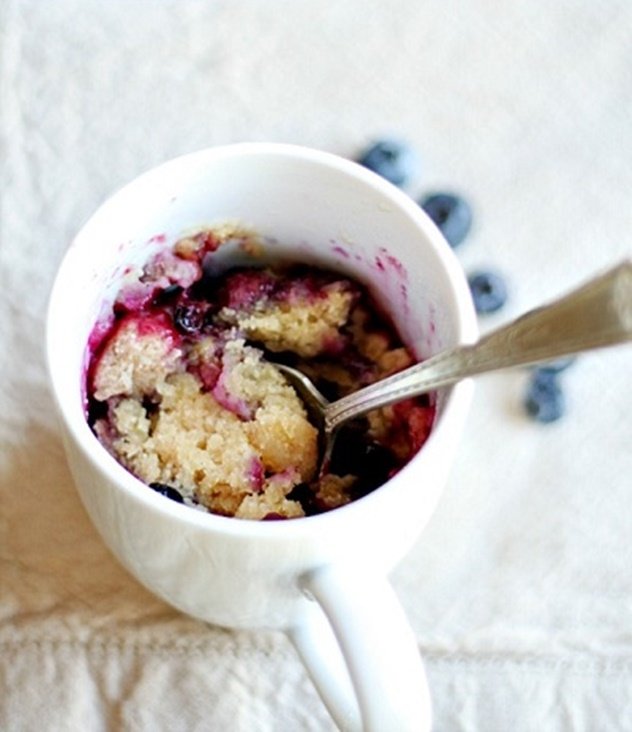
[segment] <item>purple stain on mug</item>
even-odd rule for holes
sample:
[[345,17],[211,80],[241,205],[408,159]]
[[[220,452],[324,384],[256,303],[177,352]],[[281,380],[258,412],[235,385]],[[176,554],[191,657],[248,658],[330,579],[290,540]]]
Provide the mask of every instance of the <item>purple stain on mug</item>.
[[400,293],[404,309],[404,313],[407,317],[409,315],[410,311],[408,296],[408,290],[407,286],[403,283],[401,283],[400,288]]
[[428,309],[428,316],[425,322],[427,323],[427,327],[425,331],[426,334],[424,340],[425,345],[430,352],[439,350],[443,347],[440,341],[437,341],[437,327],[436,323],[437,317],[436,309],[433,304],[429,304]]
[[94,325],[88,337],[87,349],[90,356],[96,352],[101,344],[112,329],[115,317],[110,307],[104,308],[102,313]]
[[407,280],[408,278],[408,274],[406,269],[399,259],[389,253],[387,249],[381,246],[380,251],[386,263],[388,264],[389,268],[396,272],[402,279]]
[[384,263],[380,256],[376,256],[374,262],[375,260],[375,265],[377,269],[381,272],[385,272],[386,268]]
[[351,255],[348,251],[341,246],[337,244],[333,246],[332,251],[336,254],[340,256],[345,259],[349,259]]

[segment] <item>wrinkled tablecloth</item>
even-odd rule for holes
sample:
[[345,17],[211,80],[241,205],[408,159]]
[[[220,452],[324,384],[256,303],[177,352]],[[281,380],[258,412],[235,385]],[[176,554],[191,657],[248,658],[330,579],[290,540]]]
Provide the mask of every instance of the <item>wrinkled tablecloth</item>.
[[[331,731],[333,726],[286,637],[278,632],[230,632],[184,617],[143,590],[106,551],[79,503],[66,466],[48,388],[43,354],[45,309],[55,270],[76,230],[106,196],[133,177],[168,158],[208,146],[247,139],[300,143],[353,158],[371,139],[394,134],[410,141],[422,154],[422,169],[407,191],[413,197],[444,189],[461,192],[475,208],[474,229],[457,253],[467,271],[493,268],[506,276],[511,296],[504,310],[480,321],[484,331],[577,284],[632,252],[632,5],[626,0],[494,1],[487,0],[348,0],[344,2],[228,0],[0,0],[0,442],[0,729],[6,731],[144,730]],[[632,347],[583,355],[562,377],[569,406],[564,420],[541,426],[525,416],[522,401],[528,374],[518,371],[480,378],[465,437],[438,510],[416,546],[391,575],[426,658],[437,732],[611,731],[632,729]]]

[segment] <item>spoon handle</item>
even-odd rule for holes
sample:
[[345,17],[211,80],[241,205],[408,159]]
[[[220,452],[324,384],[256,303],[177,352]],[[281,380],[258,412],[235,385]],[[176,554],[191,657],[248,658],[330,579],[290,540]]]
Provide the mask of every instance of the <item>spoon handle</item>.
[[329,404],[325,410],[325,430],[331,431],[342,422],[362,415],[371,410],[451,384],[469,376],[501,369],[532,364],[592,349],[621,343],[632,340],[632,260],[626,260],[614,268],[595,278],[558,300],[528,312],[514,321],[488,334],[475,343],[461,346],[435,356]]

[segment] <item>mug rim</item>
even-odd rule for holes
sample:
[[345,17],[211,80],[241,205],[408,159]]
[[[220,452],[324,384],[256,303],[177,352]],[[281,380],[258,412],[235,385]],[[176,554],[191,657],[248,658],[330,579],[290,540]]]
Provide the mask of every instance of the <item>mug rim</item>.
[[61,396],[57,375],[63,361],[56,353],[56,317],[70,255],[77,247],[88,245],[90,229],[107,211],[153,178],[160,178],[176,167],[215,161],[221,158],[267,156],[286,157],[316,163],[352,177],[374,189],[411,218],[435,250],[447,275],[457,312],[456,327],[457,343],[473,342],[478,335],[478,324],[462,267],[437,227],[423,210],[409,195],[372,171],[353,161],[332,153],[300,145],[271,142],[242,142],[205,148],[175,157],[147,170],[114,191],[99,205],[81,226],[68,247],[57,270],[49,297],[46,319],[46,361],[52,394],[65,430],[97,471],[144,508],[185,522],[193,526],[229,535],[279,541],[323,530],[325,524],[361,520],[364,511],[371,511],[378,495],[382,496],[389,487],[405,478],[437,439],[444,423],[451,423],[449,416],[470,391],[467,379],[448,388],[440,417],[420,451],[388,481],[370,493],[347,504],[320,514],[283,520],[253,520],[224,516],[179,504],[148,489],[146,484],[121,465],[98,440],[88,425],[81,403],[81,384],[76,385],[79,399],[75,402]]

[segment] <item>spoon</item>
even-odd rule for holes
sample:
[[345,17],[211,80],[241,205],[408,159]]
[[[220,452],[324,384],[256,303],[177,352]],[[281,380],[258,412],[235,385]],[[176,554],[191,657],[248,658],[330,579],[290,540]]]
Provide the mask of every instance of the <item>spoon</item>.
[[335,401],[331,403],[319,392],[310,379],[297,369],[281,364],[275,364],[296,390],[321,433],[323,465],[327,466],[337,428],[349,420],[359,417],[372,410],[449,385],[468,377],[502,369],[544,362],[583,351],[632,341],[632,260],[626,260],[617,266],[551,303],[530,311],[510,323],[491,332],[472,344],[465,344],[439,353],[428,359]]

